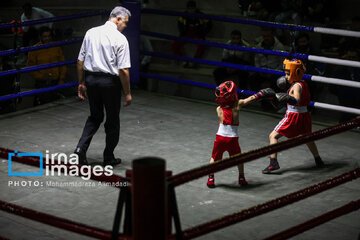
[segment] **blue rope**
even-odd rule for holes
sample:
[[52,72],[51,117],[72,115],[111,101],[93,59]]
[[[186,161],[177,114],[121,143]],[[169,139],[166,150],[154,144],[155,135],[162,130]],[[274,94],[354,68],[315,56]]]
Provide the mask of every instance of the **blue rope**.
[[[144,35],[167,39],[194,43],[209,46],[215,47],[224,48],[232,50],[245,51],[263,54],[272,55],[282,56],[286,58],[287,58],[291,55],[288,52],[282,51],[276,51],[261,49],[246,47],[227,44],[194,39],[187,38],[183,37],[178,37],[170,35],[152,32],[146,31],[141,31],[140,33]],[[308,59],[308,55],[307,54],[303,54],[293,53],[292,55],[294,58],[303,59]]]
[[76,14],[63,16],[48,18],[34,20],[26,21],[18,23],[17,22],[11,23],[0,24],[0,29],[5,29],[9,28],[22,26],[26,26],[44,23],[61,21],[68,20],[76,19],[80,18],[89,17],[93,16],[110,14],[110,11],[107,10],[105,11],[88,12],[86,13]]
[[[140,76],[145,77],[157,79],[165,81],[173,82],[177,83],[190,85],[199,87],[206,88],[214,89],[218,86],[216,85],[211,84],[196,82],[188,80],[181,79],[165,76],[158,75],[156,74],[146,73],[140,72]],[[238,89],[237,88],[237,92],[240,94],[244,94],[249,96],[255,94],[256,92],[246,90]],[[314,106],[314,102],[311,101],[309,105],[310,106]]]
[[28,91],[24,92],[20,92],[20,93],[3,96],[0,96],[0,102],[16,98],[39,94],[41,93],[53,91],[65,88],[67,88],[75,86],[79,83],[77,82],[69,82],[71,83],[66,83],[61,85],[57,85],[55,86],[38,89]]
[[230,68],[241,69],[241,70],[259,72],[272,74],[277,75],[281,75],[281,76],[285,75],[284,72],[279,70],[265,69],[250,66],[227,63],[209,60],[199,59],[182,56],[176,56],[167,54],[152,52],[145,51],[141,51],[140,53],[156,57],[168,58],[169,59],[174,59],[182,61],[186,61],[195,62],[203,64],[219,66]]
[[157,14],[164,15],[178,16],[191,17],[201,18],[206,19],[210,19],[218,21],[237,23],[254,25],[262,27],[267,27],[285,29],[297,31],[305,31],[314,32],[314,27],[302,26],[290,24],[283,24],[272,22],[268,22],[256,20],[245,19],[226,17],[212,15],[204,14],[195,14],[183,12],[174,11],[166,10],[161,10],[155,9],[145,8],[140,11],[143,13]]
[[83,38],[75,38],[77,39],[72,39],[61,41],[45,44],[40,45],[36,46],[25,47],[18,49],[20,50],[14,49],[10,50],[0,51],[0,56],[5,56],[15,54],[19,52],[19,53],[23,53],[36,50],[43,49],[60,46],[74,44],[72,43],[77,43],[82,42]]
[[19,72],[24,73],[29,72],[46,69],[56,67],[67,65],[74,64],[77,62],[77,59],[72,59],[74,60],[70,60],[53,63],[40,65],[28,67],[25,67],[18,70],[16,69],[5,71],[0,72],[0,77],[4,76],[17,74]]

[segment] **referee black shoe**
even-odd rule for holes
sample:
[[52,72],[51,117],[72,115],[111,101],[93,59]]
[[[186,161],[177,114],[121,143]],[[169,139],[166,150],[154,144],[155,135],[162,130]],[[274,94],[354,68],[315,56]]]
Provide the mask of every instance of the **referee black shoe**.
[[119,164],[123,161],[119,158],[104,158],[104,166],[109,165],[114,166]]
[[78,146],[74,152],[76,154],[77,154],[79,162],[79,165],[88,165],[87,157],[86,156],[86,152],[81,150]]

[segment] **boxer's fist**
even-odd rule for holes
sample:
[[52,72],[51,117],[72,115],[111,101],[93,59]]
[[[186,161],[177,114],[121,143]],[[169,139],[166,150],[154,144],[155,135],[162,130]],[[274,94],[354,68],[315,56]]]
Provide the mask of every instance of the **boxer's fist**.
[[279,78],[278,78],[276,83],[279,89],[286,90],[290,87],[290,85],[284,76],[283,76]]
[[275,97],[275,92],[274,90],[270,88],[265,88],[267,89],[263,89],[258,92],[259,93],[254,94],[255,98],[258,99],[262,99],[267,98],[271,99]]

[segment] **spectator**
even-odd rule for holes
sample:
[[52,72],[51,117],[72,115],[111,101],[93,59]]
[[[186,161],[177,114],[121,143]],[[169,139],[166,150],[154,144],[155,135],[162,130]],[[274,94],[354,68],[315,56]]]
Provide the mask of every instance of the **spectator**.
[[[241,89],[248,89],[247,83],[247,79],[249,75],[248,71],[244,71],[236,69],[223,67],[219,67],[214,70],[213,74],[215,79],[216,85],[220,85],[223,82],[230,80],[237,80],[237,86]],[[251,65],[253,61],[251,60],[252,56],[249,52],[243,51],[239,51],[228,49],[224,49],[222,55],[222,62],[244,65]],[[231,39],[226,43],[232,45],[249,47],[249,43],[242,39],[242,33],[238,30],[233,30],[231,33]]]
[[[40,8],[34,7],[33,7],[31,3],[27,2],[22,7],[24,12],[21,16],[21,22],[40,19],[53,17],[55,16],[51,13],[47,11]],[[37,41],[38,37],[38,32],[40,28],[46,26],[52,29],[53,22],[48,22],[50,23],[45,23],[28,26],[24,26],[22,27],[24,32],[23,37],[23,46],[28,46],[33,44]]]
[[[189,16],[190,17],[180,17],[178,20],[178,28],[180,33],[180,37],[190,38],[195,39],[201,40],[205,40],[205,36],[208,34],[211,29],[212,25],[211,21],[207,19],[203,19]],[[186,7],[186,13],[199,14],[203,14],[196,6],[196,2],[192,0],[188,0]],[[182,56],[182,48],[185,43],[180,41],[173,41],[172,46],[174,54],[178,56]],[[197,49],[194,55],[194,58],[201,58],[204,52],[205,48],[202,44],[197,44]],[[185,62],[183,66],[193,68],[197,66],[193,63]]]
[[301,0],[303,1],[302,6],[302,12],[304,20],[304,21],[322,23],[329,23],[335,15],[336,17],[337,9],[335,5],[335,0]]
[[[348,107],[360,108],[360,88],[341,86],[337,86],[337,94],[340,105]],[[353,67],[339,66],[334,72],[334,77],[341,79],[344,79],[352,81],[360,82],[360,69]],[[346,52],[341,58],[347,60],[360,61],[360,55],[359,51],[353,48],[349,48]],[[343,122],[351,119],[357,116],[354,114],[346,113],[342,113],[341,118],[340,116],[339,122]]]
[[[302,21],[301,13],[300,13],[302,5],[301,6],[301,1],[295,0],[282,0],[281,3],[281,10],[275,17],[274,21],[278,23],[285,23],[289,22],[295,25],[299,25],[303,22]],[[287,41],[283,29],[277,29],[276,32],[277,36],[280,40],[284,45]],[[299,35],[296,31],[295,36]]]
[[[15,79],[14,75],[9,75],[5,76],[0,77],[0,96],[4,96],[6,95],[13,94],[15,91]],[[10,99],[12,100],[0,101],[0,114],[2,114],[12,112],[16,110],[16,105],[14,99]],[[9,65],[7,60],[6,57],[0,57],[0,72],[3,71],[10,70],[11,66]]]
[[[66,66],[62,66],[58,67],[51,68],[30,72],[31,76],[35,79],[35,88],[41,88],[53,86],[59,84],[63,84],[66,73]],[[42,49],[34,51],[29,52],[27,62],[27,66],[32,66],[53,63],[64,61],[64,56],[61,47],[52,47],[50,48]],[[47,44],[52,42],[52,34],[51,29],[45,26],[39,30],[40,36],[40,42],[39,42],[33,46],[38,46],[43,44]],[[50,92],[42,94],[35,98],[34,105],[38,105],[56,99],[57,96]]]
[[[140,57],[140,71],[147,74],[151,59],[151,56],[141,54]],[[140,38],[140,51],[147,51],[152,52],[153,50],[151,43],[147,37],[143,35],[141,35]],[[140,77],[139,81],[139,87],[143,89],[147,89],[147,78],[144,77]]]
[[[275,37],[272,29],[266,28],[262,28],[261,32],[261,36],[259,42],[254,48],[269,50],[278,51],[282,51],[286,50],[284,45]],[[254,61],[255,67],[271,69],[275,69],[279,70],[282,69],[282,58],[278,56],[274,55],[264,54],[259,53],[255,54]],[[271,74],[265,73],[258,73],[256,72],[250,76],[251,80],[249,80],[250,84],[250,89],[256,91],[257,89],[264,88],[261,86],[268,87],[274,87],[276,83],[277,76]]]
[[[355,48],[358,52],[360,49],[360,38],[354,37],[342,37],[339,41],[339,45],[338,43],[339,48],[339,52],[341,56],[344,55],[346,55],[346,51],[350,48]],[[360,16],[356,16],[351,19],[351,23],[348,28],[348,30],[353,31],[360,31]]]
[[[270,87],[277,90],[276,81],[279,76],[268,73],[264,73],[254,72],[249,76],[249,80],[250,90],[255,91],[258,89]],[[259,43],[254,48],[269,50],[278,51],[282,51],[286,50],[283,44],[275,37],[272,29],[266,28],[261,28],[261,35]],[[282,69],[282,58],[278,56],[274,55],[264,54],[259,53],[254,56],[254,63],[255,67],[276,70]],[[272,105],[267,101],[262,101],[261,103],[263,110],[268,110],[273,109]]]
[[273,15],[278,11],[280,7],[280,3],[276,1],[256,0],[257,1],[249,0],[238,0],[238,4],[239,8],[243,11],[243,15],[246,16],[253,17],[259,20],[265,20],[263,21],[273,20]]
[[[295,44],[295,52],[310,55],[315,55],[320,56],[321,54],[320,50],[312,46],[310,36],[306,33],[301,33],[297,38]],[[323,76],[325,72],[326,64],[318,62],[308,61],[306,58],[302,61],[306,68],[307,74],[321,76]],[[308,84],[310,89],[310,93],[312,97],[313,100],[317,99],[318,95],[318,94],[323,86],[323,84],[315,83],[317,82],[310,81]]]

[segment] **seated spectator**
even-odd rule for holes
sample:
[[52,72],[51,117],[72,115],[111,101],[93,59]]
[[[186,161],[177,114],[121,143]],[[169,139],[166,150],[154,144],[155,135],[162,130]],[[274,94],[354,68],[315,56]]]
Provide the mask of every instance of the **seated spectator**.
[[[337,94],[340,106],[343,106],[356,108],[360,109],[360,89],[355,87],[337,86]],[[334,71],[334,78],[344,79],[352,81],[360,82],[360,69],[355,67],[339,66]],[[345,60],[360,61],[360,55],[359,51],[353,48],[349,48],[346,52],[341,58]],[[341,118],[340,116],[339,122],[343,122],[351,119],[357,116],[354,114],[346,113],[342,113]]]
[[[297,38],[295,44],[295,52],[310,55],[315,55],[320,56],[322,55],[320,51],[320,49],[316,49],[311,43],[310,36],[306,33],[301,33]],[[304,65],[305,65],[306,69],[306,73],[310,75],[323,76],[325,72],[326,64],[320,62],[316,62],[310,61],[307,59],[302,59]],[[321,90],[323,86],[323,84],[311,81],[308,82],[308,83],[310,90],[311,96],[313,100],[317,100],[318,94]]]
[[[34,7],[33,7],[31,3],[27,2],[22,7],[24,12],[21,16],[21,22],[40,19],[53,17],[55,16],[51,13],[47,11],[40,8]],[[53,22],[48,22],[50,23],[45,23],[27,26],[23,26],[22,28],[24,33],[23,36],[23,46],[28,46],[32,45],[37,42],[38,36],[38,32],[40,28],[46,26],[52,29]]]
[[[248,71],[245,71],[237,69],[223,67],[219,67],[214,70],[213,74],[215,79],[216,85],[220,85],[223,82],[230,80],[234,81],[239,89],[247,90],[248,88],[247,83],[247,79],[249,75]],[[224,49],[222,53],[222,62],[243,65],[251,65],[253,61],[252,60],[252,56],[249,52],[243,51],[239,51],[228,49]],[[242,39],[242,33],[238,30],[233,30],[231,33],[231,39],[226,43],[232,45],[249,47],[249,43]]]
[[[211,20],[192,17],[180,17],[178,20],[178,26],[180,37],[190,38],[195,39],[201,40],[205,40],[206,35],[208,34],[212,26]],[[203,13],[196,7],[196,2],[192,0],[189,0],[186,5],[187,9],[186,8],[186,13],[201,14]],[[182,56],[182,48],[185,42],[177,41],[173,41],[172,46],[174,54],[178,56]],[[194,55],[194,58],[201,58],[204,52],[205,48],[202,44],[197,44],[197,49]],[[197,67],[194,63],[185,62],[183,67]]]
[[[15,75],[6,75],[8,76],[4,76],[0,77],[0,96],[3,96],[16,93],[15,92]],[[0,114],[2,114],[12,112],[16,110],[16,108],[15,99],[10,99],[12,100],[0,101]],[[0,57],[0,72],[2,71],[6,71],[11,69],[13,68],[9,65],[6,57]]]
[[[278,51],[285,51],[286,49],[284,45],[275,37],[272,29],[268,28],[262,28],[261,32],[261,36],[259,42],[254,48],[269,50]],[[276,84],[276,80],[278,76],[271,74],[254,72],[250,77],[252,79],[249,81],[251,90],[256,91],[256,90],[268,87],[274,87]],[[254,56],[254,63],[255,67],[281,70],[283,61],[282,57],[274,55],[264,54],[259,53]]]
[[[140,71],[147,74],[151,59],[151,56],[147,55],[140,54]],[[147,51],[152,52],[153,50],[151,43],[147,37],[143,35],[141,35],[140,38],[140,51]],[[140,76],[139,82],[138,86],[143,89],[147,89],[147,78],[143,77]]]
[[272,20],[273,22],[273,15],[278,11],[280,7],[280,3],[277,1],[255,0],[257,1],[249,0],[239,0],[238,2],[239,8],[241,5],[241,9],[245,12],[243,12],[243,15],[251,17],[253,17],[256,19],[265,21]]
[[[281,5],[280,12],[275,16],[274,21],[278,23],[290,23],[296,25],[300,25],[302,22],[302,17],[300,12],[302,7],[301,2],[302,1],[294,0],[281,0]],[[286,44],[289,41],[286,37],[283,29],[276,29],[276,34],[278,38],[282,43]],[[296,36],[300,33],[296,32],[295,35]]]
[[323,23],[327,24],[337,16],[337,8],[335,4],[335,0],[302,0],[302,12],[304,20],[305,21],[310,22]]
[[[35,79],[35,88],[43,88],[57,85],[58,84],[63,84],[66,73],[66,66],[57,67],[51,68],[35,71],[30,72],[31,76]],[[64,61],[64,56],[61,47],[52,47],[50,48],[42,49],[34,51],[29,52],[27,62],[27,66],[32,66],[53,63],[57,62]],[[38,46],[42,44],[47,44],[52,42],[52,33],[50,28],[46,27],[42,27],[39,31],[40,35],[40,42],[39,42],[33,46]],[[37,105],[48,102],[57,98],[59,94],[54,94],[54,92],[51,92],[42,94],[35,98],[34,105]]]
[[[249,77],[250,90],[255,91],[259,89],[270,87],[277,90],[276,81],[279,75],[275,75],[267,73],[253,72]],[[277,51],[284,51],[286,50],[283,44],[275,37],[272,29],[268,28],[262,28],[261,33],[260,41],[254,48],[263,49]],[[283,65],[283,58],[279,56],[274,55],[264,54],[259,53],[255,54],[254,61],[255,68],[256,67],[269,69],[276,70],[281,70]],[[264,110],[274,109],[267,101],[262,101],[262,105]]]
[[[341,55],[345,55],[347,50],[349,47],[354,48],[355,48],[358,50],[360,50],[360,38],[356,37],[342,37],[339,41],[339,45],[338,43],[339,48],[339,52]],[[351,23],[348,28],[348,30],[353,31],[360,31],[360,16],[356,16],[351,19]]]

